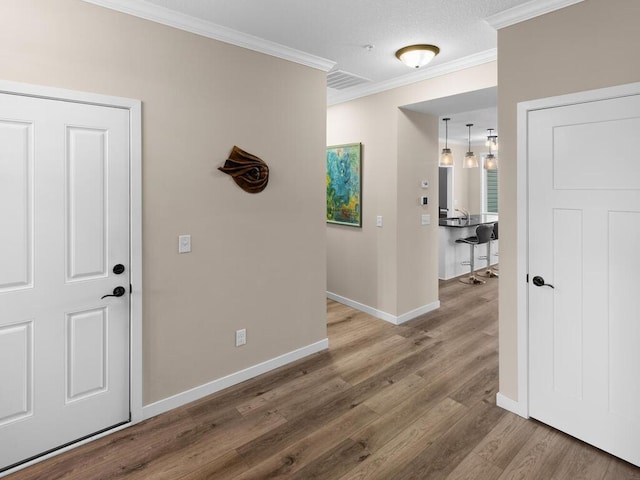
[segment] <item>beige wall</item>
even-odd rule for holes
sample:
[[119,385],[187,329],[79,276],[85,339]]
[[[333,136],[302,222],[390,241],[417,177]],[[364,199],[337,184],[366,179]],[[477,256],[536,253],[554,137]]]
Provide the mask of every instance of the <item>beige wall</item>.
[[[362,229],[358,228],[328,224],[326,228],[327,248],[327,291],[393,314],[396,310],[397,285],[395,253],[397,249],[396,222],[397,199],[396,195],[397,173],[397,109],[387,106],[378,95],[334,106],[328,109],[327,122],[327,145],[362,142]],[[377,215],[383,216],[383,227],[377,229],[375,220]]]
[[499,200],[501,221],[500,234],[500,393],[512,399],[517,400],[517,319],[516,284],[524,280],[525,271],[516,276],[516,173],[516,110],[518,102],[640,81],[640,63],[638,59],[640,4],[637,0],[586,0],[573,6],[500,30],[498,35],[499,79],[498,109],[500,140]]
[[[143,103],[143,328],[144,402],[148,404],[326,338],[324,294],[326,284],[324,206],[324,163],[326,95],[326,76],[323,72],[98,7],[78,0],[3,0],[0,18],[0,78],[10,80],[140,99]],[[223,163],[234,144],[263,158],[271,168],[271,180],[265,192],[255,195],[245,193],[228,177],[215,169]],[[177,235],[191,233],[194,251],[187,255],[177,255]],[[247,327],[248,345],[234,348],[234,330]]]
[[[398,121],[397,158],[398,162],[397,197],[397,300],[396,314],[401,315],[437,301],[438,297],[438,229],[437,225],[438,207],[438,117],[425,115],[399,108],[397,113]],[[430,214],[432,219],[431,226],[421,226],[421,214]],[[426,206],[420,205],[419,198],[424,195],[428,197],[430,203]],[[431,186],[425,190],[419,185],[422,179],[428,180]]]
[[[437,301],[437,278],[438,274],[437,251],[438,183],[438,118],[406,112],[401,107],[424,101],[495,86],[497,81],[496,62],[486,64],[333,106],[327,110],[327,145],[359,142],[363,143],[363,196],[362,203],[363,225],[362,229],[327,224],[327,291],[389,314],[399,316]],[[419,226],[421,213],[431,214],[432,224],[428,227]],[[430,199],[429,207],[419,207],[418,198],[425,193]],[[429,180],[431,186],[425,191],[420,188],[422,178]],[[375,227],[377,214],[383,216],[384,227]]]

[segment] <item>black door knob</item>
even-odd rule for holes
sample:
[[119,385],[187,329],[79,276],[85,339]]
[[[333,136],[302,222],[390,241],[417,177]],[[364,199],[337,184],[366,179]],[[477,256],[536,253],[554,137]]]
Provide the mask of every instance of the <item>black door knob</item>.
[[119,297],[123,296],[126,292],[125,288],[121,286],[116,286],[118,287],[115,287],[112,294],[104,295],[104,296],[100,298],[103,299],[109,297]]
[[534,276],[533,279],[533,284],[538,287],[546,286],[551,288],[554,289],[555,287],[553,285],[545,283],[545,281],[543,277],[539,276]]
[[113,273],[118,275],[123,273],[125,270],[125,266],[121,264],[116,264],[113,268]]

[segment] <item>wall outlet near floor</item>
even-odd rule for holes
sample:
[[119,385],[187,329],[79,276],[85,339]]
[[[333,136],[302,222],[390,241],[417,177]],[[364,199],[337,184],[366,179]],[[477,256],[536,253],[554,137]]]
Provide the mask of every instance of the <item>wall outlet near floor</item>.
[[191,251],[191,235],[179,235],[178,240],[178,253],[190,253]]
[[245,345],[247,340],[246,333],[246,329],[242,328],[244,329],[237,330],[235,333],[235,344],[237,347],[240,346]]

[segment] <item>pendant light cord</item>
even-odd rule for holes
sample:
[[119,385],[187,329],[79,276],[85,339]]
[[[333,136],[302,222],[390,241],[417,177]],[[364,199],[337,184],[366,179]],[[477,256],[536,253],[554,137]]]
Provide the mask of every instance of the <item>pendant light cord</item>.
[[448,118],[443,120],[445,120],[445,132],[446,130],[445,139],[445,148],[448,148],[448,120],[449,120]]

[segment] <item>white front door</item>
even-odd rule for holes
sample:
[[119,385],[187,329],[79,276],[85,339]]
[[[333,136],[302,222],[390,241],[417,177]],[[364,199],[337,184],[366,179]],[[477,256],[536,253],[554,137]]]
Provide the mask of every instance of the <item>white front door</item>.
[[626,460],[640,466],[640,148],[640,94],[623,97],[531,111],[528,115],[529,241],[529,412],[531,416]]
[[[129,110],[123,109],[0,93],[0,470],[129,420],[129,293],[130,289],[129,204]],[[123,286],[124,296],[100,298]],[[117,264],[125,268],[121,274],[113,273]]]

